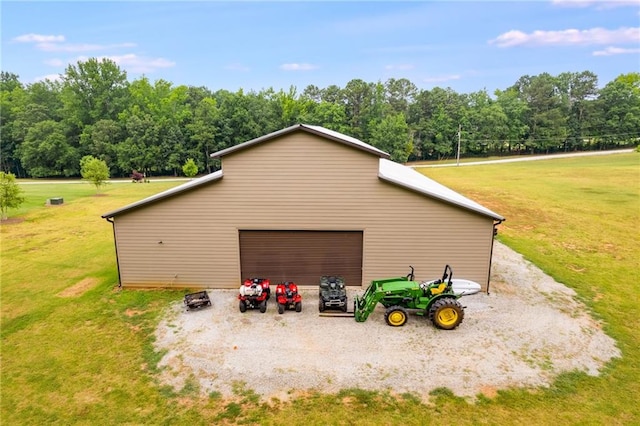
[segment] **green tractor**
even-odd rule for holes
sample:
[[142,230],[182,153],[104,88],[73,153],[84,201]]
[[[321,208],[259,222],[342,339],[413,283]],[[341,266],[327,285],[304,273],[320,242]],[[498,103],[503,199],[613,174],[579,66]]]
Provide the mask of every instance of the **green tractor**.
[[446,265],[441,279],[423,282],[414,281],[414,270],[411,266],[411,271],[407,276],[380,280],[374,280],[361,297],[356,296],[354,303],[354,314],[356,322],[364,322],[373,311],[379,302],[386,308],[385,319],[388,325],[396,327],[403,326],[408,320],[408,309],[417,310],[417,315],[427,316],[438,329],[453,330],[462,322],[464,316],[464,309],[458,300],[460,296],[454,293],[452,286],[452,270],[450,266]]

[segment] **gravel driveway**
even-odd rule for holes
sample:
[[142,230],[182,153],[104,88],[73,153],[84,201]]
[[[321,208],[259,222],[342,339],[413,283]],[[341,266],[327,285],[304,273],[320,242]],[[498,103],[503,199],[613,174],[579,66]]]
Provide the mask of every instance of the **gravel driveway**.
[[[589,315],[572,290],[558,283],[504,245],[496,241],[493,256],[491,292],[462,297],[461,302],[466,307],[464,322],[454,331],[437,330],[426,318],[411,315],[405,327],[396,328],[387,326],[384,320],[384,308],[380,305],[365,323],[357,323],[351,318],[318,317],[318,288],[303,289],[303,312],[288,311],[279,316],[274,300],[270,300],[267,312],[263,315],[257,310],[241,314],[237,308],[236,290],[209,290],[213,307],[197,311],[186,311],[181,300],[172,307],[156,331],[156,348],[167,352],[160,362],[162,383],[181,389],[188,380],[197,380],[203,393],[218,392],[224,396],[231,396],[233,382],[243,382],[266,399],[273,397],[286,401],[297,393],[306,391],[334,392],[344,388],[387,390],[394,393],[410,392],[425,397],[434,388],[447,387],[459,396],[494,395],[497,390],[506,388],[548,386],[559,373],[577,370],[596,376],[604,364],[620,354],[615,342],[602,331],[601,325]],[[354,294],[362,294],[364,288],[349,291],[350,305]]]

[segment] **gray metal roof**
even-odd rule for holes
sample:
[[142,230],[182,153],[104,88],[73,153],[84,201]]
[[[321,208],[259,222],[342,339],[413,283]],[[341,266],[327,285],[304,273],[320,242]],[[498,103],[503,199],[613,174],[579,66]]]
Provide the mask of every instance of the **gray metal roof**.
[[296,131],[303,131],[327,138],[353,147],[365,151],[382,158],[390,158],[389,154],[375,147],[350,136],[320,126],[301,124],[297,124],[271,133],[260,137],[211,154],[211,158],[218,158],[250,147],[273,139]]
[[474,211],[483,215],[488,216],[496,220],[503,221],[504,217],[490,210],[476,202],[467,198],[447,187],[425,176],[411,168],[389,160],[380,159],[379,178],[418,192],[433,198]]

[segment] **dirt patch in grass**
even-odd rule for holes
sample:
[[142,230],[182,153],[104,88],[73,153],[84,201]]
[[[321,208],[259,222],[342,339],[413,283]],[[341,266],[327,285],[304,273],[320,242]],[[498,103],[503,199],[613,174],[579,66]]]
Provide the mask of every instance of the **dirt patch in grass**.
[[132,317],[144,314],[146,312],[142,311],[133,309],[130,309],[130,308],[126,310],[125,313],[126,316],[131,318]]
[[58,294],[59,297],[69,298],[74,297],[78,297],[82,295],[87,291],[95,287],[98,283],[98,279],[90,277],[87,277],[79,282],[72,286],[67,288]]
[[21,223],[25,220],[22,218],[8,218],[0,221],[0,225],[8,225]]

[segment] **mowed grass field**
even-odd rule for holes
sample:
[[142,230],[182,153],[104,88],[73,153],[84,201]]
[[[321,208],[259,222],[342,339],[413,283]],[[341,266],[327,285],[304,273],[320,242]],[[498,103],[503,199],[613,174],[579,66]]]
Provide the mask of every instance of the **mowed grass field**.
[[[193,383],[177,392],[158,384],[156,377],[159,354],[153,351],[153,332],[166,307],[182,299],[184,291],[119,291],[111,225],[99,215],[178,184],[177,182],[108,185],[97,197],[91,185],[65,184],[22,186],[29,201],[19,212],[20,223],[3,223],[1,230],[1,411],[1,424],[288,424],[418,425],[451,423],[460,424],[523,424],[640,425],[640,410],[635,400],[640,393],[640,263],[640,153],[596,157],[420,170],[428,176],[484,204],[507,218],[499,228],[498,238],[575,291],[618,344],[624,356],[610,363],[599,378],[577,373],[561,375],[551,388],[503,390],[472,402],[454,396],[445,388],[432,392],[428,405],[420,402],[422,395],[404,395],[348,389],[333,395],[310,394],[293,402],[261,401],[248,384],[237,383],[237,397],[229,402],[216,394],[203,396]],[[44,206],[45,199],[66,194],[63,206]],[[425,341],[424,350],[429,352],[429,342]]]

